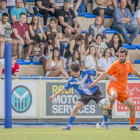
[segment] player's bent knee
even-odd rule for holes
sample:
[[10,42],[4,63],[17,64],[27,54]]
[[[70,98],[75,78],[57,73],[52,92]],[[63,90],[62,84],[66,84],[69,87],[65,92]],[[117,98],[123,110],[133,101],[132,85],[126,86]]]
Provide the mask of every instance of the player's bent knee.
[[130,110],[135,110],[135,104],[134,103],[130,105]]

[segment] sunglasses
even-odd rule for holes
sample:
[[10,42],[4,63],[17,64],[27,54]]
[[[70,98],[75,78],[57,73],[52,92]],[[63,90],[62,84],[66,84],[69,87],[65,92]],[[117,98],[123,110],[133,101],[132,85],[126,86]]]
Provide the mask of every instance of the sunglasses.
[[111,52],[107,51],[105,52],[111,54]]
[[35,19],[33,20],[37,20],[39,19]]

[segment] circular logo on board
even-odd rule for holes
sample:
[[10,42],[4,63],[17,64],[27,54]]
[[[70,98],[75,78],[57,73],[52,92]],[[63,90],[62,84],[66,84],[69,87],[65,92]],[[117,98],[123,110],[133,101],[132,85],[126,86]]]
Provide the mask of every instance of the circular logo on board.
[[27,111],[30,107],[32,102],[32,96],[30,90],[26,87],[21,85],[16,87],[12,90],[12,107],[15,112],[19,113],[23,113]]

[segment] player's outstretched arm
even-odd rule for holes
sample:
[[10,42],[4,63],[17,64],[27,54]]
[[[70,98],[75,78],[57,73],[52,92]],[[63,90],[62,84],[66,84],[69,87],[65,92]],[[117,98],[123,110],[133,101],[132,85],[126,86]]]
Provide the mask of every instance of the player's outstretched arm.
[[[95,86],[97,82],[101,80],[107,76],[108,74],[105,72],[103,73],[94,81],[89,85],[90,88]],[[97,70],[96,75],[99,75],[100,71],[99,74]]]
[[64,87],[62,88],[56,93],[49,98],[50,101],[54,101],[53,100],[57,95],[61,94],[66,91],[66,88]]
[[139,77],[140,80],[140,74],[135,70],[134,69],[133,74]]

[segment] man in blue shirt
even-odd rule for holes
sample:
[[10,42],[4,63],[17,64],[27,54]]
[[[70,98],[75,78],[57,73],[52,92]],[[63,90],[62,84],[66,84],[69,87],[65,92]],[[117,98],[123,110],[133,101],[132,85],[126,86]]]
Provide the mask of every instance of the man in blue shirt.
[[[132,16],[130,11],[127,7],[126,9],[127,1],[125,0],[120,0],[120,6],[115,9],[114,12],[114,29],[120,31],[120,32],[122,35],[127,44],[129,44],[131,47],[132,43],[132,42],[136,36],[137,36],[139,32],[138,27],[139,26],[135,24],[131,24],[129,25],[128,23],[132,22]],[[126,31],[127,31],[131,34],[128,38]]]
[[26,9],[22,7],[23,3],[23,1],[21,0],[15,0],[15,2],[16,6],[11,9],[10,14],[10,23],[15,23],[13,22],[18,21],[21,13],[25,13],[27,15]]
[[0,3],[0,21],[3,13],[8,13],[8,9],[6,8],[7,4],[7,0],[1,0]]
[[[103,74],[102,73],[97,71],[89,70],[84,71],[80,71],[80,67],[77,63],[73,62],[72,61],[70,68],[71,66],[71,71],[73,75],[71,79],[67,82],[67,84],[56,93],[50,97],[50,101],[54,101],[52,100],[58,95],[73,87],[78,93],[80,96],[80,97],[76,103],[75,107],[74,108],[71,113],[71,115],[69,119],[68,125],[67,126],[62,128],[64,130],[70,130],[72,124],[75,119],[77,113],[80,108],[88,104],[90,100],[94,100],[97,104],[103,99],[105,98],[104,96],[99,89],[99,87],[95,85],[94,87],[90,88],[89,89],[89,85],[93,82],[92,76],[99,75]],[[107,117],[108,112],[107,111],[109,110],[104,110],[103,113],[103,123],[102,123],[106,131],[107,129],[108,131],[107,121],[108,123],[108,115]],[[116,78],[111,76],[106,76],[111,80],[116,81]]]

